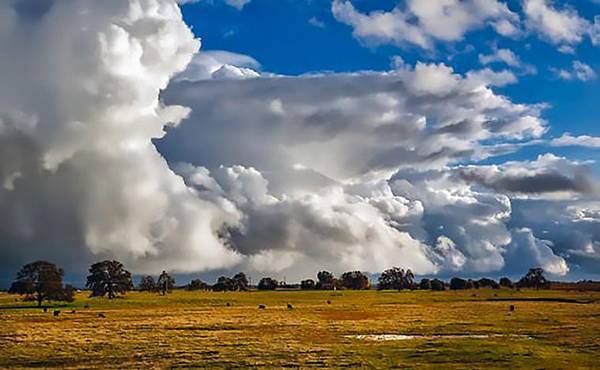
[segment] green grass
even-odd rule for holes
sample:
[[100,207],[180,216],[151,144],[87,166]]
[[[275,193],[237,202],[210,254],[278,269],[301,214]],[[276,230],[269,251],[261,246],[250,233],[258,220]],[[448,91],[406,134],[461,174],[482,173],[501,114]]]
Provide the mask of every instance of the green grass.
[[[17,308],[30,305],[0,293],[0,367],[123,368],[205,367],[210,368],[252,367],[411,368],[600,368],[600,292],[475,290],[458,292],[411,292],[343,291],[333,295],[322,291],[234,292],[230,293],[178,291],[165,297],[147,293],[130,293],[123,300],[90,299],[82,292],[73,304],[61,306],[58,318],[37,308]],[[357,334],[463,335],[468,334],[500,335],[484,339],[468,338],[422,338],[400,341],[367,341],[348,337]],[[516,306],[515,312],[508,312],[510,303]],[[266,304],[266,310],[258,310],[258,304]],[[287,310],[287,302],[295,305],[293,310]],[[106,315],[105,319],[97,317],[100,312]]]

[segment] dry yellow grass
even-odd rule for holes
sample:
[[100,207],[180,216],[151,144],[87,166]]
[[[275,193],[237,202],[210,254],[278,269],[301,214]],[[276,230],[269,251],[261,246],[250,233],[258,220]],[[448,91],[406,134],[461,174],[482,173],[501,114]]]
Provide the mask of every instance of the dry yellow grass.
[[[88,299],[84,293],[78,295],[75,303],[62,307],[58,318],[37,308],[16,308],[26,304],[15,301],[15,296],[0,294],[0,367],[127,368],[205,367],[209,368],[254,367],[340,367],[484,368],[600,368],[600,292],[476,290],[459,292],[408,292],[346,291],[333,295],[329,292],[240,292],[230,293],[178,291],[165,297],[147,293],[130,293],[124,300]],[[396,341],[367,341],[350,337],[359,334],[455,335],[451,337],[430,337]],[[487,301],[499,298],[570,298],[593,303],[574,303],[539,301]],[[491,334],[489,338],[456,338],[464,334]],[[516,306],[515,312],[508,312],[510,303]],[[266,310],[258,310],[258,304],[266,304]],[[287,310],[287,303],[293,304],[294,310]]]

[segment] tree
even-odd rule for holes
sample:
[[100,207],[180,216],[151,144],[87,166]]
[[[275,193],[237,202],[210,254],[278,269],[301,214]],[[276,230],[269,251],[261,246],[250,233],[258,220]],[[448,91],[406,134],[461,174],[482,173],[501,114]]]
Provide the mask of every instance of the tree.
[[467,281],[461,278],[457,277],[453,277],[450,282],[450,289],[455,290],[460,290],[467,289]]
[[514,283],[507,277],[502,277],[499,281],[499,285],[506,288],[512,288],[514,287]]
[[486,278],[482,278],[478,280],[478,282],[480,287],[483,288],[499,289],[499,287],[500,287],[498,283],[492,279]]
[[15,294],[26,295],[25,300],[35,300],[40,308],[44,300],[67,301],[72,301],[74,297],[74,290],[72,286],[63,287],[63,280],[64,272],[53,263],[45,261],[37,261],[23,266],[17,274],[16,279],[11,285],[9,292]]
[[186,287],[186,289],[190,291],[203,290],[207,290],[209,289],[209,285],[201,280],[199,279],[195,279],[190,281],[190,282]]
[[383,271],[378,280],[378,289],[382,290],[385,289],[394,289],[398,290],[407,289],[415,289],[414,275],[410,269],[406,270],[395,267]]
[[70,284],[66,284],[63,289],[61,293],[59,293],[59,298],[61,298],[56,300],[58,300],[68,302],[72,302],[76,299],[74,297],[75,295],[76,289]]
[[343,273],[341,277],[342,286],[348,289],[359,290],[364,290],[370,288],[370,283],[369,279],[366,275],[359,271],[354,271],[348,272]]
[[301,280],[301,289],[306,290],[316,289],[316,284],[314,280],[311,279]]
[[249,283],[247,278],[245,274],[242,272],[240,272],[234,276],[233,279],[235,283],[235,290],[243,291],[247,291],[249,287]]
[[432,289],[431,280],[424,278],[423,278],[419,284],[419,289],[424,290],[430,290]]
[[479,289],[479,285],[477,281],[473,281],[472,279],[468,279],[466,282],[465,290],[466,289]]
[[275,290],[278,286],[279,285],[278,281],[270,277],[265,277],[260,280],[258,286],[256,287],[260,290]]
[[92,290],[91,297],[99,297],[107,295],[110,300],[118,296],[118,294],[123,294],[132,289],[133,285],[130,272],[124,269],[123,263],[113,260],[106,260],[94,264],[90,267],[89,272],[90,273],[87,277],[86,287]]
[[149,291],[154,292],[158,290],[158,287],[153,277],[149,275],[147,275],[142,277],[140,282],[138,288],[141,291]]
[[317,283],[317,289],[331,290],[336,286],[335,281],[334,275],[331,273],[327,271],[320,271],[317,275],[318,282]]
[[446,284],[442,281],[436,278],[431,281],[431,290],[436,291],[444,291],[446,288]]
[[541,268],[531,268],[525,276],[518,281],[517,285],[518,287],[542,289],[548,288],[550,284],[548,280],[544,277],[544,270]]
[[212,289],[214,291],[232,291],[236,290],[236,284],[234,280],[230,278],[225,276],[221,276],[213,286]]
[[157,285],[160,292],[164,295],[171,292],[173,289],[175,285],[175,279],[169,275],[166,271],[162,271],[157,281]]

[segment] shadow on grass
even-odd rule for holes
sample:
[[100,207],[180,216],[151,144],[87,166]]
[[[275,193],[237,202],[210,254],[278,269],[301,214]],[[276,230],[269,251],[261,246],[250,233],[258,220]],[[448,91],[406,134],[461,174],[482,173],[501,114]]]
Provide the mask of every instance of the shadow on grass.
[[507,298],[489,298],[485,300],[490,301],[505,301],[509,302],[514,301],[540,302],[551,302],[568,303],[583,304],[587,304],[594,303],[594,300],[581,300],[569,298],[563,298],[541,297],[530,298],[524,297],[511,297]]

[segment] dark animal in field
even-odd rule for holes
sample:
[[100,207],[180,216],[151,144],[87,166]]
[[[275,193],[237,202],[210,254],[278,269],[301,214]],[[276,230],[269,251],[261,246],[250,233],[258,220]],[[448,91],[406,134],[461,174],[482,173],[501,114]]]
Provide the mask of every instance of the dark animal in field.
[[329,300],[327,300],[327,304],[331,304],[332,302]]
[[477,295],[476,294],[472,294],[471,297],[477,297]]
[[89,309],[89,305],[86,304],[84,307],[85,309]]
[[266,309],[266,306],[263,304],[261,304],[257,306],[259,307],[257,308],[262,309]]
[[509,308],[510,311],[513,312],[515,311],[515,306],[514,305],[510,305]]
[[499,295],[495,294],[494,293],[494,297],[497,297]]
[[76,313],[76,310],[70,310],[72,311],[69,313],[74,314]]
[[293,305],[288,303],[287,306],[287,308],[291,310],[292,308],[293,310]]
[[228,301],[226,304],[227,307],[230,307],[231,305]]
[[59,310],[55,310],[54,309],[53,314],[55,317],[60,315],[61,311]]
[[106,315],[103,313],[98,313],[98,317],[102,318],[106,318]]
[[45,314],[48,310],[48,308],[46,307],[45,308],[44,306],[43,311]]

